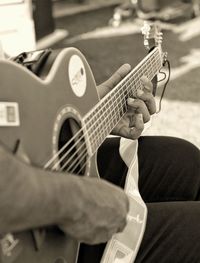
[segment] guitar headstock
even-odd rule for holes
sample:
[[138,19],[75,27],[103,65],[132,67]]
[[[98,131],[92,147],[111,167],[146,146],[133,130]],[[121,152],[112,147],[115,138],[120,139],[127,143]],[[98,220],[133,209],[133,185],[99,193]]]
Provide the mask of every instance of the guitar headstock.
[[164,64],[167,59],[167,52],[163,52],[162,47],[163,38],[163,34],[160,30],[159,22],[158,21],[154,22],[150,22],[144,21],[144,24],[142,28],[141,29],[142,33],[144,36],[144,45],[147,50],[150,51],[155,47],[158,47],[160,52],[160,54],[163,64]]
[[142,33],[144,36],[144,45],[147,50],[151,50],[153,47],[157,46],[161,48],[161,46],[163,38],[163,34],[160,30],[160,28],[158,24],[158,22],[150,23],[146,21],[144,21],[144,24],[142,28],[141,29]]
[[[162,46],[161,46],[163,39],[163,35],[161,31],[160,30],[159,22],[151,22],[144,21],[144,24],[141,30],[144,37],[144,45],[146,49],[150,52],[156,48],[160,51],[159,52],[160,55],[158,59],[160,64],[163,66],[164,66],[167,59],[167,53],[162,51]],[[153,86],[153,95],[155,95],[156,94],[158,77],[155,75],[152,80]]]

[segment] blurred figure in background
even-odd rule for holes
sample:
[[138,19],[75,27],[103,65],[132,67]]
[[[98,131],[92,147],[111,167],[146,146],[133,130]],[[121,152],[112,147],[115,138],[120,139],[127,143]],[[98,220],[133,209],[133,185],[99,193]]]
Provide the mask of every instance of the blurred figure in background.
[[140,18],[146,20],[158,20],[167,22],[180,20],[181,19],[190,19],[199,16],[200,12],[200,0],[178,0],[174,1],[152,0],[126,0],[123,4],[117,7],[114,11],[113,18],[110,20],[110,24],[114,26],[119,26],[121,22],[125,19],[130,18]]

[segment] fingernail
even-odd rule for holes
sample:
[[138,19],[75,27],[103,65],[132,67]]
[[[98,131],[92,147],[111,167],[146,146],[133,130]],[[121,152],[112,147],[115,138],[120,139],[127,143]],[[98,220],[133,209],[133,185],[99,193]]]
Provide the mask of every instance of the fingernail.
[[145,75],[144,74],[141,78],[141,81],[144,82],[148,81],[148,77]]
[[143,95],[144,93],[145,92],[139,89],[137,91],[137,96],[139,96],[139,97]]
[[126,70],[131,70],[131,65],[127,63],[123,65],[128,69]]
[[131,106],[132,104],[135,100],[134,98],[128,98],[127,100],[127,104]]

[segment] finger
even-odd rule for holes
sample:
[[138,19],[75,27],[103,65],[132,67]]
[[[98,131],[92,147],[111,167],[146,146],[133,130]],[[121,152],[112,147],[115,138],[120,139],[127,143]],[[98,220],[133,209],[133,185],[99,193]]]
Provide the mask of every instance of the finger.
[[124,64],[106,81],[101,84],[98,88],[98,89],[100,88],[102,92],[101,91],[100,97],[102,98],[104,96],[120,82],[130,71],[131,70],[131,66],[128,64]]
[[129,110],[127,112],[127,118],[129,122],[129,127],[133,127],[135,124],[135,115],[136,113]]
[[137,97],[141,100],[144,101],[145,105],[146,104],[148,110],[151,115],[155,113],[156,111],[156,104],[155,99],[152,93],[148,92],[145,92],[141,90],[137,90],[136,95],[137,93]]
[[130,139],[138,139],[142,133],[142,132],[144,129],[143,115],[140,113],[139,113],[135,115],[135,126],[131,128],[128,129],[130,129],[129,131]]
[[152,92],[153,90],[153,86],[152,82],[148,79],[148,76],[147,78],[144,74],[141,78],[141,82],[143,86],[144,89],[148,92]]
[[121,136],[129,139],[133,139],[134,140],[139,138],[144,128],[143,116],[140,112],[139,114],[135,114],[135,126],[133,127],[122,126],[120,130],[120,132]]
[[139,131],[140,135],[144,129],[144,125],[143,116],[141,113],[139,113],[135,115],[135,129]]
[[110,88],[114,88],[130,71],[131,70],[131,66],[128,64],[124,64],[105,82]]
[[141,113],[143,115],[143,119],[145,123],[149,121],[150,119],[150,113],[147,107],[147,106],[143,100],[139,99],[128,98],[127,103],[127,104],[129,108],[129,112],[133,111],[132,112],[132,114],[139,113]]

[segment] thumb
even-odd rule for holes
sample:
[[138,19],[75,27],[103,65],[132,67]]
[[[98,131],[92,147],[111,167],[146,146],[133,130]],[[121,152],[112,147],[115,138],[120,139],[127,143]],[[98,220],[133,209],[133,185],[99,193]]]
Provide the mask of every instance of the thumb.
[[100,95],[101,99],[103,97],[119,83],[130,71],[131,70],[131,66],[128,64],[123,64],[111,77],[100,85],[98,89],[100,90]]

